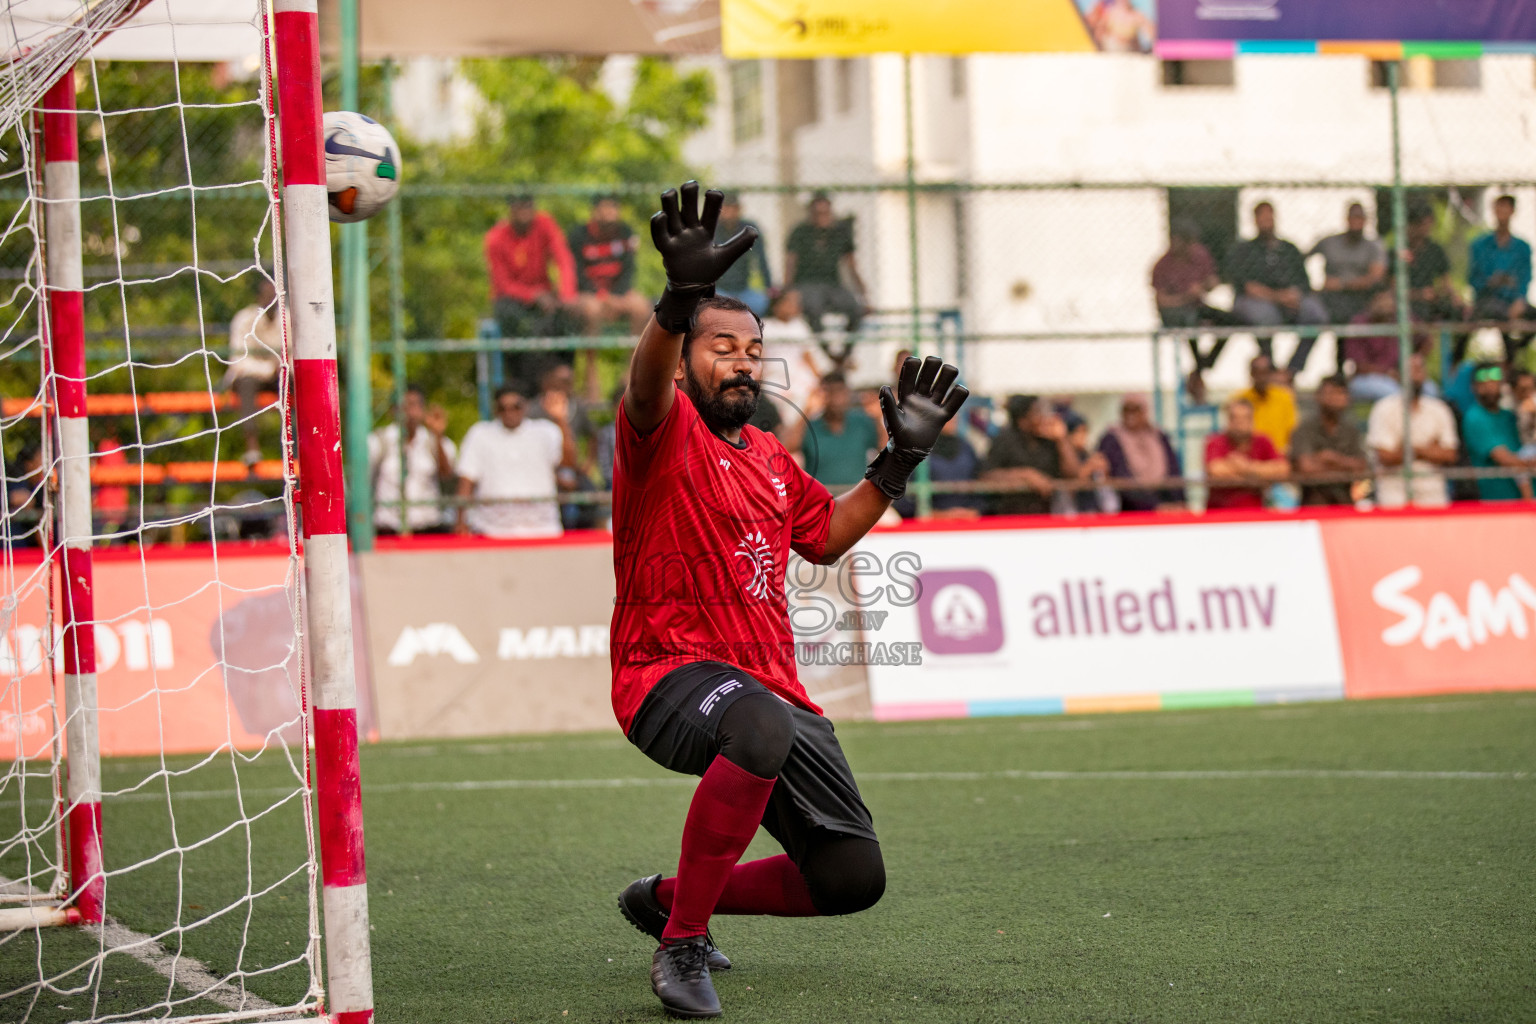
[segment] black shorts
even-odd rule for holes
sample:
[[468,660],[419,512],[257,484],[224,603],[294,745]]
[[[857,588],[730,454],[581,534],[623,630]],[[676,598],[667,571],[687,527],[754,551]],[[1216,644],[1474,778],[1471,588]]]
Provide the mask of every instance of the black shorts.
[[[861,797],[829,719],[786,703],[795,727],[795,737],[764,812],[762,824],[798,865],[820,830],[876,840],[872,818]],[[749,693],[772,693],[750,674],[722,662],[698,662],[669,671],[648,693],[631,725],[627,738],[653,761],[672,771],[702,776],[720,751],[716,731],[727,707]]]

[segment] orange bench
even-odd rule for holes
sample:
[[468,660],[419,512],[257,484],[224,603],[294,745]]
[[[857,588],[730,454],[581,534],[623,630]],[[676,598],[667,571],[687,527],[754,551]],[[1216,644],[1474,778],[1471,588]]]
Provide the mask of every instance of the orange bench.
[[92,466],[91,481],[94,486],[127,486],[204,483],[237,483],[255,480],[264,481],[282,481],[284,463],[280,460],[263,460],[250,467],[240,461],[229,460],[217,462],[177,462],[162,464],[134,464],[118,466]]
[[[262,460],[251,467],[240,461],[228,460],[217,462],[177,462],[162,464],[92,465],[91,480],[94,486],[129,486],[283,480],[283,460]],[[125,416],[141,412],[158,415],[191,415],[233,409],[239,404],[233,393],[185,392],[148,392],[141,394],[87,394],[87,417]],[[0,399],[0,413],[7,417],[41,417],[48,406],[36,397]],[[258,395],[258,405],[265,406],[276,404],[278,395],[267,391]]]
[[[185,392],[150,392],[139,395],[125,394],[87,394],[86,411],[88,417],[125,416],[141,412],[162,415],[181,415],[200,414],[237,408],[237,397],[231,393]],[[34,397],[0,399],[0,413],[7,417],[40,417],[47,405]],[[268,392],[257,395],[258,405],[263,407],[277,403],[277,394]]]

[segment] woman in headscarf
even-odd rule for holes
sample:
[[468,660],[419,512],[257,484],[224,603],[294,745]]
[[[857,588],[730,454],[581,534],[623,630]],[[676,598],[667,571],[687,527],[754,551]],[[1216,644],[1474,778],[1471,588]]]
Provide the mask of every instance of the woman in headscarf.
[[1167,435],[1152,422],[1146,397],[1136,393],[1123,398],[1120,422],[1108,430],[1100,441],[1099,450],[1109,464],[1110,481],[1133,481],[1149,486],[1120,491],[1121,511],[1149,512],[1172,507],[1183,509],[1186,497],[1182,487],[1153,487],[1158,482],[1183,476],[1181,462]]

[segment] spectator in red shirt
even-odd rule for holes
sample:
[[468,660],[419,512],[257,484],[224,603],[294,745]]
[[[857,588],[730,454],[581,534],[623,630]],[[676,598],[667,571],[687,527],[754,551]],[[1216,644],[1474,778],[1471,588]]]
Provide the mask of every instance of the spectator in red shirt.
[[[509,219],[492,227],[485,237],[485,256],[490,277],[494,314],[503,337],[551,337],[573,333],[577,277],[575,264],[562,231],[552,217],[537,210],[533,196],[518,193],[509,200]],[[505,352],[504,357],[505,375],[514,380],[536,380],[552,360],[570,363],[574,353]],[[549,269],[552,262],[558,274],[558,286],[552,283]]]
[[[533,197],[518,194],[510,199],[509,219],[493,226],[485,236],[485,256],[489,272],[495,314],[504,337],[553,336],[563,325],[561,313],[576,297],[576,267],[558,224],[547,214],[537,211]],[[553,261],[559,276],[558,290],[552,283],[548,269]]]
[[1265,435],[1255,433],[1253,427],[1254,411],[1250,401],[1235,397],[1226,404],[1227,426],[1226,432],[1212,435],[1207,440],[1204,459],[1207,481],[1210,487],[1207,503],[1208,509],[1239,508],[1262,508],[1264,504],[1264,488],[1267,483],[1283,479],[1289,474],[1289,463]]
[[[1237,323],[1231,313],[1209,305],[1206,301],[1207,295],[1219,282],[1216,263],[1200,240],[1199,226],[1189,219],[1181,218],[1171,224],[1169,249],[1153,266],[1151,281],[1161,321],[1167,328],[1191,328],[1216,325],[1225,326]],[[1228,339],[1224,335],[1216,337],[1208,353],[1201,353],[1196,336],[1186,339],[1196,364],[1188,385],[1195,401],[1203,401],[1204,390],[1203,373],[1213,367]]]
[[587,336],[595,336],[609,323],[626,322],[631,333],[638,335],[644,328],[652,312],[653,302],[633,289],[638,239],[633,229],[623,221],[617,197],[609,195],[596,198],[588,223],[573,228],[569,233],[569,243],[576,262],[579,297],[576,305]]

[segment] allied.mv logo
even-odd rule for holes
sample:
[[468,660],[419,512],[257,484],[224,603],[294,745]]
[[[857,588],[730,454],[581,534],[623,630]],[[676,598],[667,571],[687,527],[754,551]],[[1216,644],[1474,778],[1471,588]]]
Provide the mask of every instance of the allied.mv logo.
[[743,576],[745,589],[753,597],[761,599],[767,596],[772,582],[774,566],[772,550],[761,531],[753,531],[738,543],[738,550],[733,553],[736,558],[746,559],[749,565],[748,571]]
[[1002,611],[996,579],[987,570],[927,570],[919,576],[918,614],[920,634],[926,650],[938,655],[984,654],[999,651],[1004,643]]

